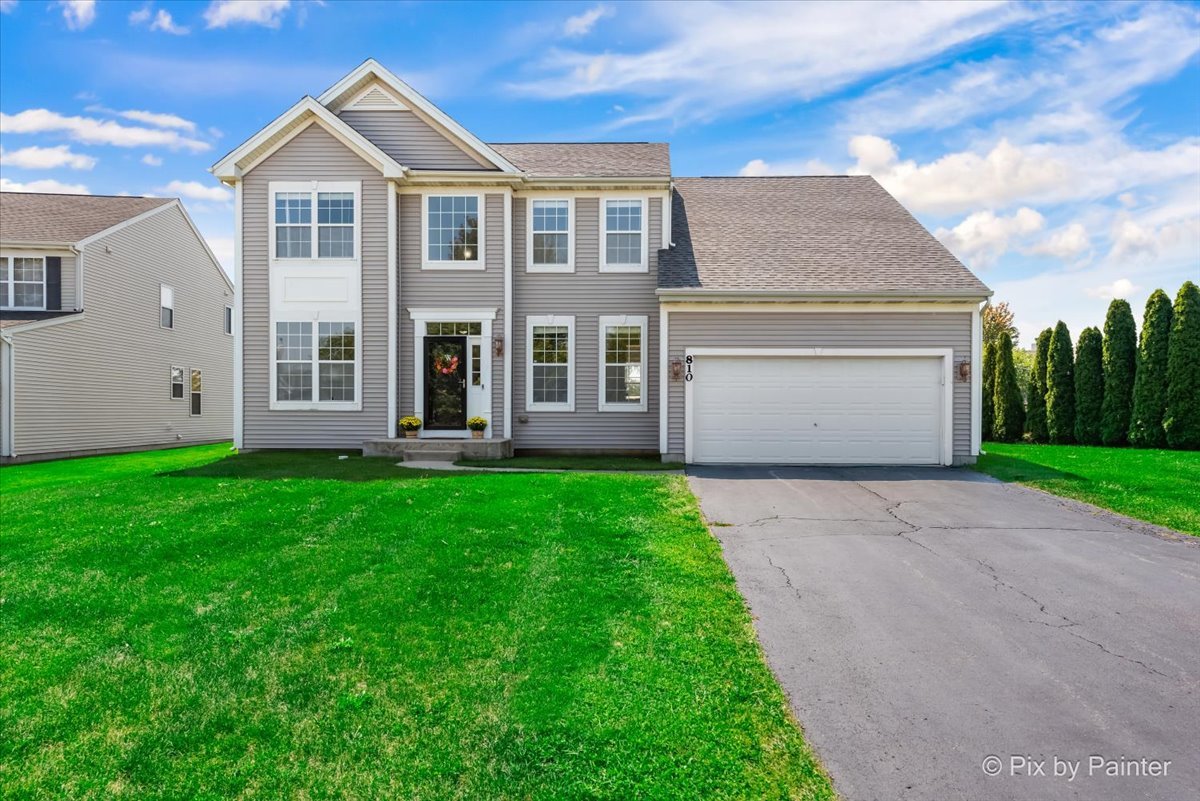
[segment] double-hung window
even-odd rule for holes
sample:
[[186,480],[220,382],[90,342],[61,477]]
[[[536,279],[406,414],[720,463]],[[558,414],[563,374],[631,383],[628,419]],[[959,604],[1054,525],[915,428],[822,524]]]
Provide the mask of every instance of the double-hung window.
[[573,272],[573,202],[569,199],[532,199],[530,203],[529,213],[530,223],[527,247],[529,256],[526,270],[532,272]]
[[526,410],[574,411],[574,316],[535,317],[527,317]]
[[160,286],[160,327],[168,329],[173,329],[174,325],[174,294],[173,287],[164,284]]
[[184,373],[184,368],[175,366],[170,367],[170,398],[183,400],[185,394]]
[[599,411],[644,411],[648,408],[647,399],[646,363],[647,359],[647,316],[601,316],[599,322],[600,339],[599,347],[602,358],[600,369]]
[[190,415],[199,417],[202,413],[202,372],[198,369],[191,369],[191,378]]
[[275,183],[271,184],[272,200],[272,219],[273,257],[278,260],[288,259],[351,260],[356,257],[358,214],[358,183],[309,182],[305,183]]
[[13,309],[42,310],[46,309],[46,275],[45,258],[39,257],[3,256],[0,260],[0,308]]
[[602,200],[601,219],[601,238],[602,254],[600,270],[610,272],[644,272],[648,271],[646,224],[646,211],[644,199],[606,199]]
[[423,266],[428,269],[484,269],[484,263],[481,253],[483,242],[482,218],[481,213],[482,195],[426,195],[424,199],[424,223],[423,227],[424,253]]
[[275,381],[273,405],[277,408],[317,408],[348,409],[355,405],[358,397],[356,324],[352,322],[322,322],[276,322],[274,359]]

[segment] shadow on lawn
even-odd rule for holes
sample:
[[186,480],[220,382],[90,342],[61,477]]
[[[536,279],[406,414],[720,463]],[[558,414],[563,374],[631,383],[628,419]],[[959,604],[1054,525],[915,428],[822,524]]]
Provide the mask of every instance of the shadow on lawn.
[[195,467],[158,473],[159,477],[226,479],[279,480],[299,479],[332,480],[355,482],[386,481],[410,481],[434,478],[457,478],[478,474],[469,472],[416,470],[398,467],[394,458],[367,458],[351,453],[319,450],[315,451],[260,451],[232,455]]
[[1082,476],[1042,464],[1011,456],[986,453],[980,456],[977,468],[995,477],[1005,481],[1057,481],[1081,484],[1089,483],[1089,479]]

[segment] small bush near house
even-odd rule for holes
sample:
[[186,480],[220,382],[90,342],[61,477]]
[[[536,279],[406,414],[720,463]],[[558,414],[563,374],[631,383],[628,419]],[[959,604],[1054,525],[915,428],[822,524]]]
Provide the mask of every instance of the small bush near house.
[[1103,371],[1103,338],[1098,328],[1088,327],[1081,332],[1077,348],[1075,370],[1075,397],[1076,403],[1074,437],[1079,444],[1090,445],[1101,445],[1102,411],[1104,386]]
[[[994,435],[997,440],[1008,442],[1020,439],[1024,429],[1024,408],[1013,360],[1013,343],[1008,334],[1004,332],[1001,336],[997,352],[994,398]],[[985,409],[987,404],[985,395]]]
[[1046,396],[1047,366],[1052,329],[1047,328],[1040,333],[1036,341],[1033,366],[1027,393],[1028,398],[1027,427],[1032,442],[1045,442],[1049,436],[1047,427],[1046,406],[1045,400]]
[[1180,289],[1174,306],[1172,325],[1168,348],[1167,380],[1168,385],[1163,426],[1169,447],[1180,449],[1200,449],[1200,287],[1188,280]]
[[1128,301],[1116,299],[1110,303],[1104,327],[1103,347],[1104,393],[1102,407],[1101,438],[1105,445],[1121,445],[1127,443],[1132,407],[1132,397],[1136,371],[1137,341],[1135,322]]
[[1046,379],[1046,408],[1047,428],[1050,441],[1057,444],[1069,443],[1073,440],[1075,411],[1074,378],[1074,355],[1070,333],[1066,325],[1060,320],[1055,327],[1050,340]]
[[1142,448],[1161,448],[1167,443],[1162,423],[1166,403],[1169,338],[1172,320],[1172,307],[1168,296],[1160,289],[1153,292],[1147,302],[1139,346],[1129,438],[1130,444]]

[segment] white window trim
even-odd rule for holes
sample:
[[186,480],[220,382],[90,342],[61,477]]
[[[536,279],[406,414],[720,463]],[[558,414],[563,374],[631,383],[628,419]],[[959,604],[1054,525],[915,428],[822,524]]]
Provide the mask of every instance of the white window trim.
[[[413,308],[408,311],[414,327],[414,353],[413,368],[414,404],[413,415],[424,420],[425,390],[425,354],[424,339],[427,335],[427,322],[477,322],[481,324],[482,379],[486,387],[492,387],[492,359],[490,354],[493,326],[498,310],[494,308]],[[418,438],[431,437],[470,437],[469,429],[456,430],[448,429],[426,432],[423,427],[418,434]],[[491,438],[493,430],[493,419],[492,394],[490,390],[485,393],[484,417],[490,422],[484,437]]]
[[[175,317],[174,313],[176,309],[175,302],[175,293],[174,286],[160,283],[159,325],[160,329],[172,331],[175,330]],[[171,309],[171,326],[163,325],[162,316],[162,308],[167,308]],[[163,289],[169,290],[171,294],[171,304],[167,306],[163,304]]]
[[[170,400],[187,400],[190,408],[190,399],[188,393],[189,391],[187,382],[190,376],[187,369],[176,365],[169,366],[169,394],[168,396]],[[174,370],[179,370],[181,377],[180,385],[183,391],[180,397],[176,398],[173,393],[174,383]]]
[[[446,191],[422,193],[420,229],[421,233],[421,270],[482,271],[486,269],[485,249],[486,223],[486,199],[483,193]],[[475,260],[463,261],[432,260],[428,258],[429,236],[428,215],[429,201],[431,197],[476,197],[479,220],[478,243]]]
[[[525,399],[526,411],[574,412],[575,408],[575,317],[566,315],[552,315],[550,316],[527,316],[526,321],[526,346],[525,351],[526,373],[526,386]],[[533,401],[533,336],[534,328],[541,326],[565,326],[568,330],[568,390],[566,403],[537,403]]]
[[[527,224],[526,229],[526,273],[575,273],[575,202],[573,197],[556,197],[530,197],[526,209]],[[534,215],[533,210],[534,203],[540,201],[555,201],[567,203],[568,219],[567,237],[568,241],[568,259],[566,264],[559,264],[547,265],[534,263],[534,254],[533,239],[535,232],[533,226]]]
[[[599,217],[599,273],[645,273],[649,271],[648,248],[649,206],[649,198],[644,196],[605,195],[600,198]],[[641,224],[641,264],[608,264],[607,259],[607,204],[611,201],[638,201],[642,204]]]
[[[358,265],[362,256],[362,222],[361,181],[332,182],[324,181],[303,181],[299,182],[269,182],[267,204],[269,238],[269,263],[294,264],[317,263],[323,265]],[[318,206],[317,193],[352,193],[354,197],[354,258],[341,258],[319,257]],[[275,196],[279,193],[308,193],[311,197],[311,251],[309,257],[278,257],[276,247],[277,229],[279,225],[275,221]]]
[[[648,412],[648,401],[649,387],[647,363],[648,355],[648,317],[633,315],[599,316],[599,359],[598,412]],[[610,326],[639,326],[641,331],[640,346],[640,356],[642,372],[642,386],[640,403],[620,402],[606,402],[606,328]]]
[[[203,417],[204,402],[203,397],[204,393],[203,386],[203,370],[196,368],[188,368],[186,376],[185,392],[187,400],[189,417]],[[193,374],[200,374],[201,388],[199,392],[192,389],[192,380]],[[201,412],[197,413],[193,411],[193,395],[199,395],[201,403]]]
[[[9,305],[1,307],[6,311],[47,311],[47,258],[44,254],[38,253],[8,252],[0,256],[0,261],[8,261],[8,278],[7,282]],[[14,260],[18,258],[33,258],[40,259],[42,263],[42,295],[43,301],[41,306],[19,306],[11,305],[15,298],[15,284],[19,282],[15,281],[15,265]],[[21,283],[37,283],[22,281]]]
[[[356,319],[339,319],[336,313],[326,313],[327,320],[314,317],[307,319],[272,319],[270,323],[269,352],[269,400],[269,410],[274,410],[351,412],[362,410],[362,353],[363,343],[361,322]],[[319,326],[321,322],[353,323],[355,327],[355,401],[319,401],[319,370],[321,362],[319,358]],[[308,401],[278,401],[277,394],[276,324],[281,323],[312,323],[312,357],[310,361],[313,368],[313,399]]]
[[228,336],[234,336],[235,326],[235,322],[233,314],[233,307],[227,304],[223,307],[229,323],[227,331],[226,328],[226,317],[223,316],[222,323],[223,332]]

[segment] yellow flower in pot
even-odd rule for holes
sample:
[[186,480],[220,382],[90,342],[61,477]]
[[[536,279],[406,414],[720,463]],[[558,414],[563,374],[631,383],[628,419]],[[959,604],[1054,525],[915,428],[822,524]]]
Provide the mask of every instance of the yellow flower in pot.
[[399,421],[399,426],[403,429],[406,438],[416,438],[422,425],[421,419],[414,416],[404,416]]
[[485,431],[488,425],[488,421],[484,418],[477,416],[467,420],[467,426],[471,431],[473,439],[482,439]]

